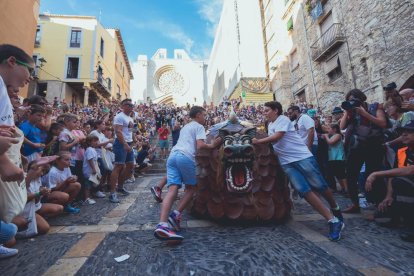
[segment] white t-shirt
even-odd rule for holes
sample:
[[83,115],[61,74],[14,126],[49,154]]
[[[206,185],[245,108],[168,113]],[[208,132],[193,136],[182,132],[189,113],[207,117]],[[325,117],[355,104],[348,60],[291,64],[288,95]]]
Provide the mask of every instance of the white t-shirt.
[[122,127],[122,133],[125,140],[125,142],[133,142],[132,134],[132,130],[134,126],[133,118],[132,118],[124,113],[122,111],[115,116],[113,123],[115,125],[121,125]]
[[[21,213],[25,206],[27,199],[27,192],[25,180],[19,182],[15,181],[9,182],[5,182],[0,178],[0,219],[8,223],[17,215]],[[20,141],[16,144],[12,144],[6,153],[7,156],[10,160],[14,164],[19,167],[22,167],[21,154],[20,150],[22,146],[24,139],[24,135],[22,131],[18,128],[16,128],[17,137]]]
[[13,112],[13,108],[9,97],[7,91],[7,87],[4,82],[1,76],[0,77],[0,125],[4,125],[13,126],[15,125]]
[[[97,130],[93,130],[90,134],[90,135],[98,137],[99,140],[99,144],[103,143],[109,140],[105,135]],[[100,158],[102,157],[102,152],[101,147],[99,147],[95,149],[97,153],[99,159]]]
[[83,173],[86,179],[87,179],[91,176],[92,172],[92,169],[88,161],[92,159],[95,165],[95,170],[98,171],[97,162],[98,155],[95,149],[91,147],[88,147],[85,152],[84,156],[83,165]]
[[[307,144],[308,134],[308,130],[311,128],[316,128],[315,127],[315,122],[311,117],[306,114],[301,114],[298,120],[297,119],[298,129],[298,133],[305,143],[306,146]],[[314,145],[318,145],[318,140],[317,136],[316,129],[315,129],[314,134],[313,146]],[[294,124],[296,123],[296,119],[293,123]]]
[[70,168],[66,168],[62,171],[57,168],[54,165],[50,170],[48,174],[43,177],[42,180],[43,184],[50,189],[54,188],[59,184],[63,182],[67,179],[72,176],[72,174],[70,170]]
[[[40,187],[42,187],[42,183],[41,178],[40,176],[39,178],[35,179],[30,182],[30,185],[28,189],[28,194],[31,193],[36,193],[40,191]],[[35,204],[35,211],[37,211],[42,208],[42,204],[40,200],[41,199],[36,199],[38,200],[37,203],[35,199],[33,199],[33,200]]]
[[178,151],[182,152],[185,155],[194,161],[195,161],[195,156],[197,148],[196,147],[196,140],[206,140],[206,135],[204,127],[200,124],[194,121],[192,121],[184,126],[181,130],[179,138],[176,145],[172,148],[171,152]]
[[313,156],[304,142],[297,132],[296,132],[293,124],[287,116],[281,115],[273,122],[270,122],[268,126],[268,135],[270,136],[278,132],[285,132],[284,136],[277,142],[272,145],[274,149],[279,158],[281,165],[283,165],[302,160]]

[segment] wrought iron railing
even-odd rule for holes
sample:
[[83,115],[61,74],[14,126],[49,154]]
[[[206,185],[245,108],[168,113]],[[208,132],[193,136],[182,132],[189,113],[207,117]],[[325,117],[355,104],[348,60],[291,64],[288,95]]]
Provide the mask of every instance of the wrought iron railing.
[[335,23],[325,31],[318,40],[314,42],[311,46],[312,60],[317,61],[321,59],[334,48],[340,45],[344,42],[346,38],[343,31],[340,23]]

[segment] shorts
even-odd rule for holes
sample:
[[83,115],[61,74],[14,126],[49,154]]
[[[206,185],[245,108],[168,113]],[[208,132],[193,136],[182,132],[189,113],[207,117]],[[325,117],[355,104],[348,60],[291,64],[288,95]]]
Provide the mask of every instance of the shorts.
[[[134,158],[133,151],[127,152],[124,148],[123,144],[120,143],[118,139],[115,139],[115,141],[113,145],[113,152],[115,156],[115,162],[113,163],[117,164],[134,163]],[[132,145],[131,141],[128,145]]]
[[6,223],[0,220],[0,245],[5,243],[9,241],[16,235],[17,231],[17,227],[15,224],[11,223]]
[[336,177],[341,180],[346,178],[345,167],[345,161],[343,160],[330,160],[332,161],[328,161],[328,170],[331,175]]
[[169,141],[167,140],[159,140],[159,147],[162,149],[168,149],[169,147]]
[[324,178],[321,173],[318,165],[316,160],[313,156],[308,158],[298,161],[283,165],[281,165],[283,170],[286,174],[288,176],[289,180],[293,187],[298,193],[302,197],[313,189],[317,190],[318,192],[322,192],[326,190],[328,186]]
[[97,161],[99,169],[103,178],[105,176],[110,172],[107,170],[106,169],[103,162],[102,158],[98,158]]
[[196,166],[194,161],[189,158],[189,157],[178,151],[175,151],[169,155],[166,166],[167,168],[167,188],[171,185],[178,185],[180,188],[183,184],[188,185],[196,185]]

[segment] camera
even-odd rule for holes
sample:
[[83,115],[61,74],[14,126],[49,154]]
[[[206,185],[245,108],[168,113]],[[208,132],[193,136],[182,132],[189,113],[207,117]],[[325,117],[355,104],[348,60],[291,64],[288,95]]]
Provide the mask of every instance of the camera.
[[344,101],[341,105],[342,109],[346,110],[350,110],[356,108],[356,107],[360,107],[362,105],[362,101],[361,101],[357,99],[351,99],[353,100]]

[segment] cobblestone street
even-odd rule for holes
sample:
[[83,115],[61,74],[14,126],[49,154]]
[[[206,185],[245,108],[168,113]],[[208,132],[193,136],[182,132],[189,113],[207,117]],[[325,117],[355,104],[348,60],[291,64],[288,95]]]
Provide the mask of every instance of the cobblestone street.
[[[153,230],[158,220],[160,205],[153,200],[149,188],[160,180],[161,176],[155,175],[137,179],[136,183],[127,185],[132,192],[130,196],[122,198],[121,204],[110,204],[107,199],[99,200],[95,206],[82,207],[81,215],[67,215],[51,221],[52,229],[48,235],[26,240],[19,240],[17,246],[19,253],[16,257],[0,261],[1,275],[293,275],[414,275],[414,245],[400,240],[397,231],[379,227],[363,218],[363,215],[346,215],[346,226],[342,240],[336,243],[331,242],[326,238],[327,226],[320,216],[312,212],[304,201],[296,201],[292,219],[283,225],[248,226],[244,225],[219,225],[211,221],[197,219],[186,215],[183,223],[185,240],[181,245],[173,246],[160,242],[153,237]],[[119,263],[113,259],[126,254],[130,255],[129,259]],[[344,206],[348,200],[338,197],[339,203]]]

